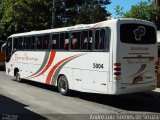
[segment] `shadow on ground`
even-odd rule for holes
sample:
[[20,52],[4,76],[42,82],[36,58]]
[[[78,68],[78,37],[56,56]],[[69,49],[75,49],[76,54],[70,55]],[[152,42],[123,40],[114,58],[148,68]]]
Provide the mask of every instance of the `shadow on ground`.
[[140,93],[124,95],[106,95],[96,94],[82,93],[74,92],[70,95],[73,97],[76,97],[85,100],[98,103],[109,106],[117,108],[124,110],[138,112],[151,112],[160,113],[160,93],[149,92],[145,93]]
[[0,95],[0,119],[5,120],[13,120],[11,119],[16,120],[46,120],[48,119],[31,111],[25,108],[26,107],[28,106],[26,105],[25,105],[16,101],[13,100],[9,98],[2,95]]
[[[32,81],[21,79],[23,80],[19,83],[26,84],[36,87],[48,90],[55,92],[58,92],[57,88],[54,86],[49,85],[45,84]],[[18,82],[14,79],[11,79],[16,82]]]
[[[124,110],[138,112],[151,112],[160,113],[160,93],[158,92],[151,91],[149,92],[140,93],[124,95],[108,95],[96,94],[84,93],[73,91],[71,91],[69,97],[78,98],[92,102],[93,102],[105,105],[110,106]],[[23,83],[23,84],[27,84],[30,85],[44,89],[46,89],[57,93],[57,91],[56,87],[48,85],[46,85],[39,83],[31,81],[24,80]]]
[[5,71],[5,66],[0,65],[0,71]]

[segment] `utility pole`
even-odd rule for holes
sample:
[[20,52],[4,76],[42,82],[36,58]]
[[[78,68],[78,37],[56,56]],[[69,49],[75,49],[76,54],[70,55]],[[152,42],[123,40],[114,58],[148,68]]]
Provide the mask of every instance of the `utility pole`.
[[53,0],[52,3],[52,23],[51,28],[54,28],[55,26],[55,10],[56,12],[55,5],[55,0]]
[[157,11],[160,6],[160,0],[154,0],[155,2],[155,9],[156,7]]
[[[156,11],[158,11],[159,13],[160,7],[160,0],[155,0],[155,7]],[[156,16],[156,20],[158,20],[158,16]]]

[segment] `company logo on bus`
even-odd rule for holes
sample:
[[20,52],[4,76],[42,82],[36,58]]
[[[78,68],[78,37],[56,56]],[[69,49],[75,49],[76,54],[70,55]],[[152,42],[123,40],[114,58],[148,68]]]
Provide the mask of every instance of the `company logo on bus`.
[[145,35],[146,34],[146,30],[144,26],[139,26],[138,28],[133,31],[133,32],[135,36],[135,40],[140,41],[141,41],[141,37]]

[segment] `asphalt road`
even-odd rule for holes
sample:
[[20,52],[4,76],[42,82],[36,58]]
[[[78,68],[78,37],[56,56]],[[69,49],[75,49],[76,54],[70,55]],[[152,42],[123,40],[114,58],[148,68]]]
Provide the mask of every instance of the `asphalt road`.
[[6,76],[4,71],[0,71],[0,118],[4,120],[8,118],[17,120],[21,119],[32,120],[45,120],[49,119],[54,120],[77,120],[90,119],[92,114],[147,114],[160,113],[160,93],[151,91],[153,92],[133,94],[127,95],[115,96],[95,94],[91,94],[83,93],[72,91],[70,96],[63,96],[58,93],[55,87],[38,83],[27,81],[26,80],[21,83],[15,81],[13,77]]

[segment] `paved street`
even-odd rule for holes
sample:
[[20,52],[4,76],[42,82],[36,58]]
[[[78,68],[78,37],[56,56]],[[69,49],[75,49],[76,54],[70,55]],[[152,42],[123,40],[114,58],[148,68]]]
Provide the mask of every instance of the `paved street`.
[[2,114],[2,118],[8,117],[15,118],[17,117],[23,119],[36,119],[40,120],[51,119],[60,120],[64,119],[73,120],[90,119],[89,115],[70,115],[73,114],[110,114],[108,113],[117,114],[129,114],[136,113],[134,114],[156,113],[160,113],[160,93],[155,91],[144,93],[134,94],[130,95],[114,96],[94,94],[90,94],[77,92],[72,92],[70,96],[63,96],[58,93],[55,87],[29,81],[23,81],[22,83],[16,82],[11,76],[6,76],[4,71],[0,71],[0,113]]

